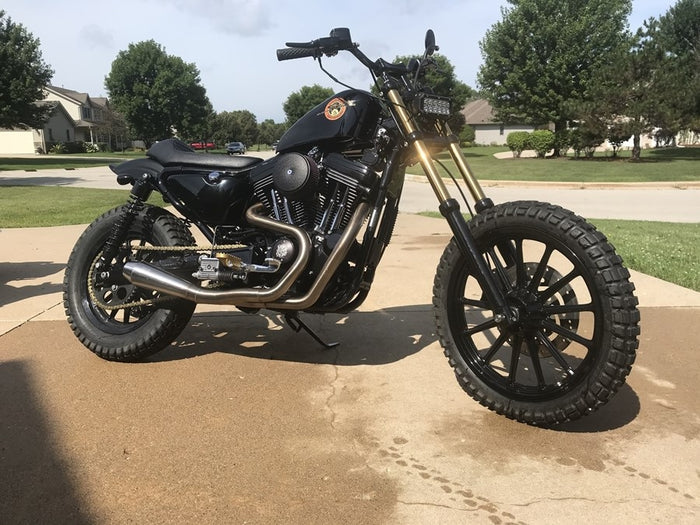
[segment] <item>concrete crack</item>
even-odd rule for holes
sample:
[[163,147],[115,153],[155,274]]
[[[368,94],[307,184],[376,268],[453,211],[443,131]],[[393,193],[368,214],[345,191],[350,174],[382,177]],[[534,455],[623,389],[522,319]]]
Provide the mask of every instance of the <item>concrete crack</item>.
[[463,508],[455,507],[448,505],[435,503],[425,502],[416,502],[404,501],[397,498],[397,503],[399,503],[408,506],[420,506],[441,508],[468,513],[472,513],[477,512],[482,509],[474,508]]
[[667,502],[637,498],[614,500],[602,500],[593,498],[581,497],[553,497],[551,498],[545,498],[529,501],[524,503],[506,502],[493,502],[496,504],[517,507],[527,507],[541,503],[554,502],[579,501],[597,504],[618,504],[641,503],[651,503],[655,505],[664,505],[673,508],[687,510],[690,508],[682,505],[670,504]]
[[339,350],[334,349],[335,355],[332,366],[334,375],[328,384],[330,391],[325,403],[326,408],[330,414],[330,426],[333,430],[337,430],[336,425],[337,414],[333,406],[333,401],[337,394],[337,388],[336,384],[339,378],[339,372],[337,363],[339,356]]

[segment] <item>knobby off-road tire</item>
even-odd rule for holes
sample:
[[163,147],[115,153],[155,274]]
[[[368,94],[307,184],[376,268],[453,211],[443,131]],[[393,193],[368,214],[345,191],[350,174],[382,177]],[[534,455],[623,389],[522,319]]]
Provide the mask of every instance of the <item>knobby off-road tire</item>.
[[[114,225],[121,212],[121,206],[107,212],[93,222],[83,233],[74,247],[66,267],[63,288],[63,302],[68,321],[74,333],[87,348],[104,359],[115,361],[136,361],[161,350],[174,340],[186,326],[195,308],[195,303],[179,299],[163,299],[151,305],[130,307],[113,310],[100,307],[92,297],[96,297],[102,304],[113,305],[134,303],[144,299],[159,299],[158,293],[134,287],[121,275],[113,275],[107,283],[100,283],[95,274],[94,264],[99,257]],[[194,245],[194,239],[182,221],[162,208],[147,205],[139,212],[128,233],[128,245],[176,246]],[[130,250],[122,249],[113,263],[123,263],[130,254]],[[158,256],[148,252],[140,252],[135,257],[151,261]]]
[[511,327],[495,316],[478,286],[473,272],[453,239],[445,249],[435,276],[433,305],[439,339],[461,386],[469,395],[488,408],[509,418],[535,425],[552,425],[576,419],[593,411],[608,401],[624,382],[634,362],[639,331],[639,313],[628,271],[604,235],[580,217],[558,206],[530,201],[505,203],[480,213],[469,222],[470,229],[495,278],[505,293],[508,305],[520,319]]

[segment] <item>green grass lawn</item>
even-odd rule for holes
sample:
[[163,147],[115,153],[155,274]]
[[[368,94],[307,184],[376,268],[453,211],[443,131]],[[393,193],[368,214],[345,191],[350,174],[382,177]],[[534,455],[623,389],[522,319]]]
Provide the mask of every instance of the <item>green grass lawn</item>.
[[[127,202],[129,192],[125,190],[117,190],[40,186],[0,186],[0,228],[41,227],[74,224],[88,224],[107,210]],[[148,202],[159,204],[163,202],[160,194],[154,193]]]
[[[596,219],[588,220],[605,234],[623,260],[626,267],[700,292],[700,223],[674,223],[647,221]],[[438,212],[422,212],[421,215],[442,219]]]
[[[641,162],[631,162],[629,152],[622,152],[617,159],[601,153],[590,159],[575,159],[571,157],[538,159],[534,158],[516,158],[496,159],[493,153],[510,152],[506,147],[472,147],[464,149],[465,156],[470,167],[479,180],[548,181],[599,183],[604,182],[668,182],[699,181],[700,175],[700,148],[672,148],[643,150]],[[438,157],[453,174],[458,179],[460,176],[448,154],[443,153]],[[422,169],[417,165],[409,168],[408,173],[423,175]]]
[[[630,152],[622,152],[618,158],[613,158],[608,154],[599,153],[593,159],[575,159],[571,157],[541,159],[521,158],[496,159],[493,154],[499,152],[510,152],[506,147],[473,147],[463,149],[468,162],[478,179],[483,180],[556,181],[581,183],[612,182],[679,182],[700,180],[700,148],[671,148],[643,150],[641,162],[630,162]],[[47,155],[24,158],[0,157],[0,172],[14,170],[35,170],[53,168],[75,168],[104,165],[143,156],[144,152],[127,152],[123,153],[100,153],[71,156],[61,156]],[[455,176],[460,176],[448,155],[444,153],[438,157]],[[421,167],[416,165],[407,170],[413,174],[423,174]],[[225,153],[225,150],[214,150],[213,153]],[[254,147],[249,152],[254,154]]]
[[647,221],[633,221],[598,219],[590,219],[592,223],[605,234],[624,260],[625,265],[633,269],[700,292],[700,223],[671,223]]

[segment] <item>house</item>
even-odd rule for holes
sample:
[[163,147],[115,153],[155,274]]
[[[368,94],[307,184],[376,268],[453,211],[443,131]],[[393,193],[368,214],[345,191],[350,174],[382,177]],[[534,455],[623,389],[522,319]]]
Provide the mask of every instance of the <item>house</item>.
[[503,123],[496,119],[493,109],[487,100],[483,99],[478,99],[467,103],[462,112],[465,118],[465,123],[473,128],[475,132],[475,143],[481,145],[505,145],[508,134],[515,131],[524,131],[531,132],[536,129],[534,126],[522,124],[515,124]]
[[51,106],[50,117],[41,129],[30,129],[23,127],[6,130],[0,129],[0,154],[28,154],[48,152],[55,144],[62,143],[82,142],[95,144],[102,143],[113,143],[115,138],[110,131],[113,115],[107,99],[102,97],[91,97],[86,93],[82,93],[50,85],[45,87],[43,100],[36,103]]
[[[524,124],[507,124],[497,120],[492,107],[486,99],[478,99],[470,102],[463,108],[462,112],[465,117],[465,123],[471,126],[475,132],[475,143],[481,145],[505,145],[509,133],[516,131],[522,131],[531,132],[539,128]],[[688,145],[695,145],[700,143],[700,135],[689,131],[683,131],[674,138],[669,139],[673,144]],[[657,129],[652,133],[641,135],[641,148],[646,149],[660,146],[656,136]],[[596,149],[603,152],[611,151],[613,148],[607,139]],[[633,138],[631,137],[620,146],[620,150],[631,150],[633,146]],[[549,129],[554,129],[550,124]]]

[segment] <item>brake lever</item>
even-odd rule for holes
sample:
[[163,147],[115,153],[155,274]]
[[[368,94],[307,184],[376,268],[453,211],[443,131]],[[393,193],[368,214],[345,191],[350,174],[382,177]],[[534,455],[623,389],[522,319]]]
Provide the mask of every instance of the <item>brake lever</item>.
[[294,48],[309,49],[317,47],[316,41],[313,41],[309,42],[300,43],[296,42],[286,42],[285,44],[287,47]]

